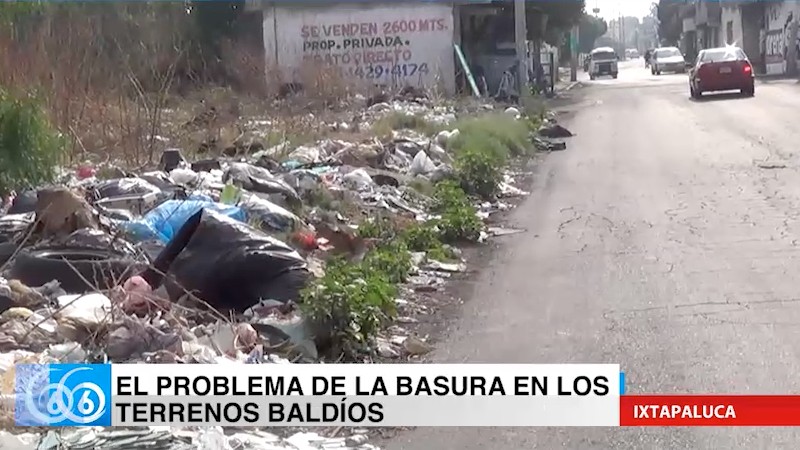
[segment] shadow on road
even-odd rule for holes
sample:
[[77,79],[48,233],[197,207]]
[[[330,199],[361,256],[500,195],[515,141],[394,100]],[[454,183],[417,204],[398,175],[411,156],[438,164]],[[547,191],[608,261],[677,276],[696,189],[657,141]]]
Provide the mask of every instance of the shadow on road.
[[691,101],[702,103],[705,102],[709,102],[727,100],[739,100],[752,99],[753,97],[740,93],[736,92],[734,93],[705,94],[701,98],[697,99],[689,97]]

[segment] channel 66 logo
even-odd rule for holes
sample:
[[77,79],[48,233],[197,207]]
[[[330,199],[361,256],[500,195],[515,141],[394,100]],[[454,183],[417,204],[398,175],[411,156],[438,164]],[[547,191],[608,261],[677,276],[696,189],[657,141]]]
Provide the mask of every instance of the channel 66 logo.
[[111,366],[107,364],[20,364],[15,366],[15,421],[17,426],[111,426]]

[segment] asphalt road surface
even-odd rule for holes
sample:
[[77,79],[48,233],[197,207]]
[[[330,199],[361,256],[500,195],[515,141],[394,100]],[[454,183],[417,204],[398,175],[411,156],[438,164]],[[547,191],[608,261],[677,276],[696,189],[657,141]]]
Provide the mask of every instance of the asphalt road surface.
[[[576,114],[564,123],[577,135],[568,140],[568,150],[550,154],[539,167],[531,195],[514,213],[510,224],[528,229],[526,233],[507,236],[494,261],[479,274],[479,282],[450,333],[432,357],[435,362],[508,363],[619,363],[625,372],[628,393],[800,393],[800,187],[800,128],[797,121],[800,104],[800,86],[792,81],[757,82],[755,98],[724,95],[699,101],[690,100],[686,75],[651,76],[640,60],[623,64],[618,80],[602,79],[574,89]],[[760,449],[797,448],[800,431],[784,428],[421,428],[402,433],[387,446],[390,450],[473,449]]]

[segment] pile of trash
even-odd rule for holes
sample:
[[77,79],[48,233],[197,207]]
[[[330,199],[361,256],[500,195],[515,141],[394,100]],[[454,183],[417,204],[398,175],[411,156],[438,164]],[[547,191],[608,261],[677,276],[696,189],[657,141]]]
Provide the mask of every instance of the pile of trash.
[[99,449],[112,450],[145,449],[158,450],[314,450],[320,449],[343,450],[373,450],[378,448],[367,443],[367,437],[364,433],[341,437],[324,438],[316,433],[300,432],[284,438],[262,431],[239,431],[226,435],[220,427],[193,430],[164,427],[148,427],[144,429],[118,429],[82,428],[59,431],[51,431],[43,435],[31,433],[15,434],[0,431],[0,448],[19,450],[95,450]]
[[[300,290],[314,277],[324,273],[324,260],[331,255],[363,256],[368,246],[357,236],[355,223],[382,212],[416,221],[429,220],[428,199],[410,186],[416,179],[433,183],[452,176],[452,159],[445,148],[460,130],[450,129],[431,137],[409,130],[395,131],[391,139],[350,142],[330,139],[292,149],[288,143],[260,150],[246,157],[188,161],[179,149],[168,149],[161,155],[160,170],[138,174],[117,170],[118,176],[99,180],[97,168],[87,165],[67,174],[60,184],[17,194],[6,202],[0,226],[0,376],[13,384],[13,364],[26,362],[267,363],[314,362],[318,357],[314,336],[296,308]],[[39,444],[24,444],[24,436],[1,436],[0,447],[9,439],[21,440],[9,448],[127,448],[142,439],[154,441],[148,448],[188,448],[201,434],[151,429],[147,431],[80,431],[70,437],[52,433],[39,438]],[[413,301],[414,294],[439,290],[451,273],[465,271],[464,264],[427,260],[423,255],[413,255],[417,269],[397,303],[402,318],[426,309]],[[261,437],[265,444],[244,444],[255,435],[238,434],[226,437],[219,434],[215,445],[195,448],[369,448],[351,438],[325,442],[309,434],[295,435],[286,442],[271,435]],[[455,111],[412,101],[373,102],[361,118],[367,124],[390,111],[408,111],[444,125],[456,121]],[[431,347],[397,326],[378,342],[377,352],[384,357],[425,354]],[[507,173],[500,200],[477,205],[481,220],[512,207],[501,198],[527,195],[512,185],[520,174]]]

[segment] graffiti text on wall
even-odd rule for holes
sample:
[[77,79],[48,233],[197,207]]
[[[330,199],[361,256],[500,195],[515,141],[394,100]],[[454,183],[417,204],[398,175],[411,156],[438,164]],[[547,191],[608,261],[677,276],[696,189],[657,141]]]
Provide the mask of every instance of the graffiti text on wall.
[[[784,62],[788,54],[789,38],[787,30],[782,30],[770,30],[766,35],[766,64],[774,64]],[[795,43],[796,50],[796,54],[800,59],[800,35]]]
[[311,61],[339,67],[344,75],[373,80],[426,76],[430,71],[429,62],[424,61],[425,55],[415,54],[413,42],[415,38],[425,38],[424,33],[445,32],[449,29],[446,20],[442,18],[423,18],[419,19],[405,19],[381,22],[350,23],[325,25],[302,25],[300,32],[303,42],[302,48],[304,61]]

